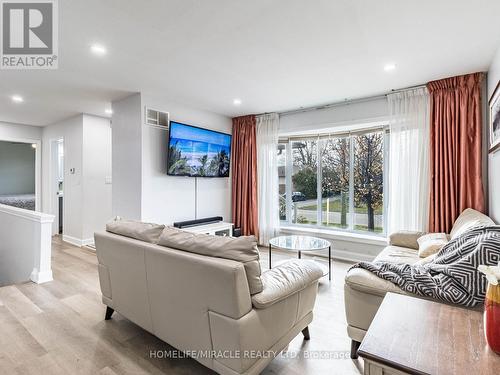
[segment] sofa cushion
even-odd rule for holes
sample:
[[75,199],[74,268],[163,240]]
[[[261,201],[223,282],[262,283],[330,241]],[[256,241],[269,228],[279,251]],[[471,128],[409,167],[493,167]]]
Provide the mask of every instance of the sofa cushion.
[[[359,268],[354,268],[349,270],[346,276],[345,281],[346,284],[354,289],[364,292],[380,296],[384,296],[387,292],[404,293],[400,288],[391,282],[380,278],[374,274],[367,270]],[[404,247],[396,246],[388,246],[373,260],[402,264],[400,263],[414,264],[419,261],[418,253],[416,250]]]
[[418,240],[419,248],[418,253],[419,257],[424,258],[436,253],[445,245],[448,243],[448,238],[447,234],[443,233],[430,233],[419,238]]
[[399,231],[392,233],[389,237],[389,245],[404,247],[414,249],[418,249],[419,247],[417,240],[421,236],[427,233],[424,232],[413,231]]
[[387,246],[373,261],[381,261],[395,263],[402,263],[413,264],[419,260],[419,258],[417,250],[411,249],[406,247],[394,246]]
[[158,243],[161,234],[165,227],[165,225],[161,225],[152,223],[147,223],[136,221],[121,219],[120,217],[116,217],[113,221],[106,223],[106,231],[116,234],[132,238],[146,242],[155,244]]
[[470,208],[466,208],[460,215],[456,220],[454,224],[450,233],[451,239],[455,239],[456,238],[468,230],[474,227],[484,225],[496,225],[492,219],[480,212]]
[[260,293],[263,289],[261,278],[260,257],[255,236],[244,236],[236,238],[192,233],[171,227],[167,227],[163,230],[158,243],[159,245],[181,250],[208,256],[234,260],[243,263],[245,270],[250,290],[250,294]]
[[252,296],[252,303],[255,308],[266,308],[304,289],[319,279],[323,276],[323,270],[317,263],[311,260],[297,260],[299,259],[285,262],[269,270],[265,271],[262,275],[263,291]]

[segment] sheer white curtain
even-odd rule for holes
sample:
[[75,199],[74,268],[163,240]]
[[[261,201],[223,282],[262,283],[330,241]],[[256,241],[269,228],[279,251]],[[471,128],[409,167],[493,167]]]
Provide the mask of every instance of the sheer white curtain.
[[390,122],[389,178],[388,232],[389,233],[399,230],[409,230],[426,231],[428,223],[429,201],[429,162],[430,132],[429,95],[426,88],[418,88],[388,95]]
[[279,126],[279,117],[276,113],[260,115],[256,117],[257,164],[258,188],[258,207],[259,229],[259,244],[268,245],[270,239],[276,235],[279,229],[279,207],[278,202],[279,189],[277,159],[278,132]]

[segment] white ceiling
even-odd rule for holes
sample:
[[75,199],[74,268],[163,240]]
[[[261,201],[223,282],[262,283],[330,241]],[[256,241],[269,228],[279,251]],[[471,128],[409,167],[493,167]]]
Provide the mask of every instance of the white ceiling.
[[[81,112],[102,115],[112,100],[140,91],[169,100],[231,116],[250,113],[287,110],[373,95],[449,76],[487,70],[500,42],[498,19],[500,12],[500,0],[423,0],[417,1],[383,0],[374,1],[360,0],[153,0],[147,1],[115,0],[59,0],[59,69],[55,71],[0,71],[0,121],[44,125]],[[96,42],[106,45],[109,53],[99,58],[89,52],[90,45]],[[14,94],[21,94],[26,102],[14,105],[9,97]],[[389,73],[383,71],[384,64],[397,63],[397,69]],[[241,98],[243,104],[236,108],[232,102],[234,98]]]

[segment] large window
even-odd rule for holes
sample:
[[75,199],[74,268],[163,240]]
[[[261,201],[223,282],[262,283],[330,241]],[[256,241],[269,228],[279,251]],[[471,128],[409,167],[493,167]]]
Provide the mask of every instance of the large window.
[[385,233],[384,198],[385,151],[386,149],[387,135],[383,129],[369,131],[339,136],[329,135],[300,139],[295,138],[278,145],[278,170],[280,185],[280,219],[287,224],[304,225],[351,231],[379,233]]

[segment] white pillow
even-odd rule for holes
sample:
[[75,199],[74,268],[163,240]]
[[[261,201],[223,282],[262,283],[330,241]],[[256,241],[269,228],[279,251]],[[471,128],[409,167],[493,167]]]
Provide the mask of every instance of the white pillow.
[[422,258],[425,258],[431,255],[438,253],[444,245],[448,243],[448,238],[447,234],[443,233],[432,233],[419,237],[417,241],[419,245],[418,255]]

